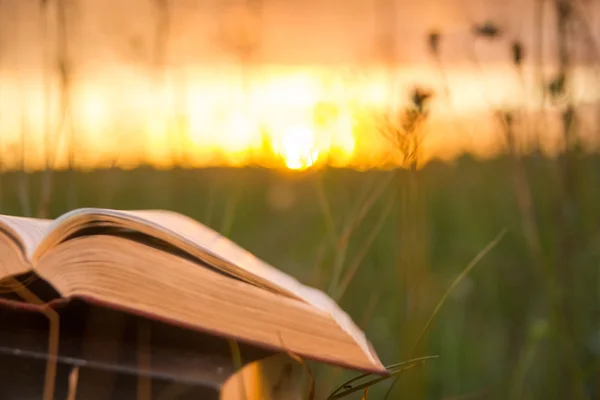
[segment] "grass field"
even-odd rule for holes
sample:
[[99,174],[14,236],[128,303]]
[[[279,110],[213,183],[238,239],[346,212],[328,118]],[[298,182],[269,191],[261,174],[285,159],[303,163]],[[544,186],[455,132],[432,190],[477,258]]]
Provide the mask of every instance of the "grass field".
[[[162,208],[180,211],[226,234],[252,252],[304,282],[329,291],[369,335],[385,364],[436,353],[440,358],[403,374],[390,398],[597,398],[600,394],[600,206],[600,158],[582,155],[574,158],[574,180],[567,197],[561,189],[560,160],[531,157],[525,160],[525,172],[532,196],[531,209],[541,252],[531,251],[523,211],[517,203],[510,158],[481,161],[465,156],[451,164],[432,162],[419,172],[360,172],[334,169],[297,173],[258,169],[215,169],[158,171],[148,168],[55,174],[50,212],[52,218],[74,207],[93,206],[132,209]],[[22,214],[24,209],[36,210],[43,175],[14,173],[1,175],[1,213]],[[420,347],[414,348],[419,333],[447,288],[473,258],[505,228],[507,233],[495,248],[491,249],[446,300]],[[324,395],[352,374],[316,366],[318,394]],[[389,382],[372,389],[369,398],[381,398]],[[405,191],[411,180],[419,184],[411,191]],[[25,197],[32,203],[24,206]]]

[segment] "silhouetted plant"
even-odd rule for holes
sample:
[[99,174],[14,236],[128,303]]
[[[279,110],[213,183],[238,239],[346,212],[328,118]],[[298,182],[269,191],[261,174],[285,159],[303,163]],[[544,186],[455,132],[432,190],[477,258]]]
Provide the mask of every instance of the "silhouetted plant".
[[439,47],[441,38],[441,34],[437,31],[431,31],[428,36],[428,40],[429,50],[432,54],[433,55],[437,57],[439,54]]
[[426,116],[429,113],[426,107],[428,102],[433,95],[433,91],[429,90],[419,87],[415,87],[412,92],[411,98],[412,100],[412,105],[415,109],[418,114],[422,114]]
[[[49,8],[50,2],[46,0],[40,0],[40,6],[42,30],[44,37],[43,51],[45,83],[45,122],[44,126],[45,166],[45,171],[38,210],[38,216],[43,217],[48,217],[48,211],[52,190],[52,171],[55,167],[55,162],[58,155],[59,144],[63,138],[67,143],[67,167],[71,172],[75,166],[76,148],[76,137],[71,118],[71,106],[70,102],[72,73],[68,45],[68,16],[69,0],[55,0],[56,6],[56,55],[54,67],[58,76],[60,100],[58,124],[52,127],[50,112],[51,108],[50,101],[50,80],[49,47],[47,41]],[[73,183],[70,181],[68,194],[70,207],[74,208],[76,201],[74,193]]]
[[379,128],[380,134],[389,141],[393,149],[398,152],[402,160],[402,165],[406,167],[416,168],[418,162],[420,149],[423,138],[423,132],[419,129],[421,124],[427,119],[429,113],[428,104],[433,95],[433,91],[417,86],[412,91],[410,95],[411,102],[398,115],[385,114],[381,125]]
[[44,172],[41,187],[41,194],[37,213],[38,217],[47,217],[51,195],[52,185],[52,176],[53,162],[55,155],[55,151],[54,135],[50,125],[51,116],[50,115],[50,76],[48,42],[48,0],[40,0],[39,4],[40,10],[40,18],[43,46],[42,45],[43,57],[44,94]]
[[511,45],[512,55],[512,60],[515,66],[519,68],[523,65],[522,64],[524,57],[524,49],[522,43],[519,41],[513,41]]
[[554,78],[550,82],[548,86],[548,90],[553,100],[555,100],[561,97],[565,94],[565,83],[566,79],[565,74],[561,72]]
[[476,24],[473,28],[473,32],[476,36],[489,39],[495,39],[501,36],[502,31],[496,24],[491,21],[486,21],[480,24]]
[[[409,94],[409,102],[401,111],[385,114],[379,132],[390,144],[391,149],[400,160],[400,165],[408,170],[408,175],[404,175],[398,170],[395,175],[395,187],[399,211],[397,222],[398,259],[400,263],[397,271],[403,300],[409,304],[421,304],[425,301],[423,293],[431,283],[428,261],[427,240],[427,216],[424,206],[426,198],[419,169],[419,165],[422,159],[422,145],[425,133],[423,125],[429,116],[429,104],[433,94],[432,90],[416,85]],[[425,309],[418,307],[406,314],[407,322],[400,333],[403,342],[401,353],[405,354],[408,349],[404,347],[418,340],[419,331],[426,320]],[[407,391],[418,397],[423,389],[417,376]]]
[[76,162],[78,142],[72,119],[72,108],[71,101],[72,81],[73,75],[71,57],[69,49],[70,25],[70,21],[68,17],[70,7],[73,0],[57,0],[57,19],[58,41],[57,46],[58,50],[57,59],[57,71],[59,76],[61,95],[61,122],[59,126],[59,131],[64,130],[67,143],[67,164],[71,177],[67,194],[69,208],[75,208],[77,205],[77,197],[74,179],[75,179],[74,170],[76,167]]

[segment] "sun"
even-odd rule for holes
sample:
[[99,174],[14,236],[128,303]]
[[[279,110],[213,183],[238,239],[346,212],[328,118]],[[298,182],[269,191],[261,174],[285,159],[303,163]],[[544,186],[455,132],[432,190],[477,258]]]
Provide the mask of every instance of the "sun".
[[294,170],[301,170],[306,169],[313,165],[317,160],[319,156],[319,151],[315,145],[315,136],[311,129],[304,127],[295,126],[284,131],[282,135],[276,144],[275,149],[277,153],[284,161],[287,168]]

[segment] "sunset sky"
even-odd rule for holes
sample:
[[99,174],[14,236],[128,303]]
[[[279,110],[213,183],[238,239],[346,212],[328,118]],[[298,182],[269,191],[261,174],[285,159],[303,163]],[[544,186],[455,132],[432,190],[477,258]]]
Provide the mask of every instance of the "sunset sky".
[[[159,13],[158,0],[67,0],[66,17],[69,93],[69,111],[62,120],[55,1],[49,1],[45,20],[38,1],[3,0],[0,4],[0,144],[4,166],[15,166],[26,153],[26,167],[35,168],[43,165],[46,139],[50,135],[60,165],[65,163],[69,143],[75,142],[77,163],[87,165],[151,163],[161,165],[184,163],[197,166],[215,164],[242,165],[260,156],[266,142],[289,168],[301,168],[323,160],[338,166],[376,167],[378,155],[388,144],[367,128],[366,111],[402,105],[415,85],[430,87],[437,93],[427,125],[426,157],[451,157],[466,149],[486,155],[497,150],[501,141],[489,116],[496,108],[514,106],[533,108],[537,104],[532,87],[532,61],[534,0],[434,0],[418,2],[403,0],[261,0],[260,20],[240,11],[242,2],[210,0],[166,0],[168,15]],[[580,66],[574,75],[574,94],[580,103],[596,102],[599,81],[579,56]],[[495,42],[473,40],[472,26],[492,19],[503,30],[503,37]],[[545,58],[549,78],[554,58],[553,11],[549,6],[546,13]],[[240,64],[240,53],[231,45],[233,38],[250,36],[260,43],[243,68]],[[523,41],[527,58],[522,79],[510,64],[510,42]],[[441,69],[428,51],[426,35],[434,29],[441,33]],[[395,63],[392,80],[385,67],[386,55],[380,40],[387,32],[395,37],[394,49],[386,57]],[[588,25],[599,31],[600,25],[594,23],[599,5],[582,0]],[[450,97],[442,96],[447,83]],[[551,144],[555,132],[547,132]]]

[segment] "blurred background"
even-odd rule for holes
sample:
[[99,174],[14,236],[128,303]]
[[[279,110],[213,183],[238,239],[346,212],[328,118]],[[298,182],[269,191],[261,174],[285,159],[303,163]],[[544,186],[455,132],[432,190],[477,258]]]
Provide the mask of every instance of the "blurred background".
[[[182,212],[223,233],[260,257],[307,283],[327,291],[363,328],[386,364],[437,353],[440,358],[403,374],[388,398],[445,399],[579,399],[600,397],[600,51],[600,1],[594,0],[234,0],[0,0],[0,213],[53,218],[75,207],[92,206],[125,209],[163,208]],[[353,374],[315,365],[318,399]],[[421,333],[449,286],[475,260],[477,265],[448,296],[422,339]],[[371,389],[370,398],[382,398],[391,387],[389,380]],[[492,248],[493,241],[505,229],[506,235]]]

